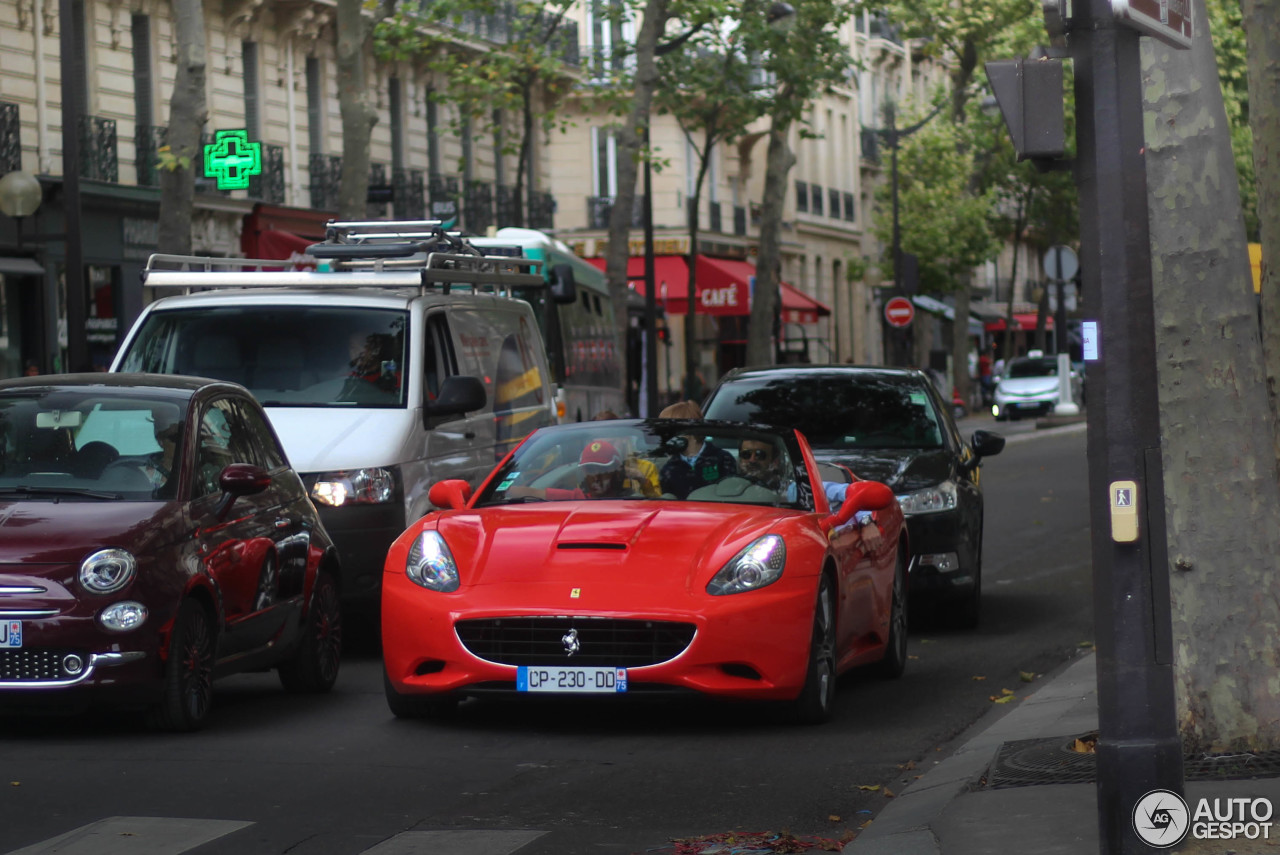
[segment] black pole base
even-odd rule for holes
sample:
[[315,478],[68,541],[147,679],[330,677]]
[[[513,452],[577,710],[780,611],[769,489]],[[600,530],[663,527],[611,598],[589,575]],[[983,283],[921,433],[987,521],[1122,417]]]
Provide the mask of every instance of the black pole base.
[[[1167,851],[1167,846],[1152,845],[1143,840],[1135,828],[1135,809],[1142,798],[1154,790],[1166,790],[1184,799],[1182,743],[1177,736],[1158,740],[1107,740],[1101,736],[1096,746],[1097,785],[1100,837],[1100,854],[1105,855],[1126,855]],[[1164,835],[1171,841],[1187,829],[1192,815],[1170,798],[1166,804],[1174,808],[1169,818],[1171,823]],[[1136,818],[1152,838],[1161,836],[1151,830],[1156,824],[1148,813]]]

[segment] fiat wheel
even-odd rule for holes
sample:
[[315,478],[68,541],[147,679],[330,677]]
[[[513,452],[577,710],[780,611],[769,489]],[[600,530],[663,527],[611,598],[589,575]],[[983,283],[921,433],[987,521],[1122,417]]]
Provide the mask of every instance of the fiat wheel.
[[205,722],[212,704],[212,684],[216,645],[216,634],[211,615],[206,607],[194,599],[186,599],[182,603],[175,619],[169,642],[167,661],[164,666],[163,700],[151,711],[150,722],[160,729],[178,732],[188,732],[200,729]]

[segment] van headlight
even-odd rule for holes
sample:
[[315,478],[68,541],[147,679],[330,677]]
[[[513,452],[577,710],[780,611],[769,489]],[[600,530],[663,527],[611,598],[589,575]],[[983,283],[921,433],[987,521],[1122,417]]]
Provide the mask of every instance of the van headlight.
[[395,470],[391,468],[364,468],[359,469],[322,473],[315,478],[310,490],[312,500],[324,506],[339,507],[348,504],[382,504],[396,501],[396,479]]
[[954,481],[948,480],[933,487],[898,496],[897,497],[904,515],[935,513],[954,509],[957,505],[957,489]]
[[779,535],[767,535],[758,539],[741,551],[716,574],[707,586],[707,593],[714,595],[726,595],[759,589],[775,582],[782,574],[786,558],[785,543]]
[[82,562],[78,576],[79,583],[89,592],[95,594],[107,594],[120,590],[130,583],[136,574],[136,561],[133,555],[125,550],[115,549],[105,549],[92,554]]
[[407,556],[405,572],[409,579],[427,589],[445,593],[456,591],[459,586],[459,576],[456,563],[444,539],[437,531],[428,530],[422,532],[415,540]]

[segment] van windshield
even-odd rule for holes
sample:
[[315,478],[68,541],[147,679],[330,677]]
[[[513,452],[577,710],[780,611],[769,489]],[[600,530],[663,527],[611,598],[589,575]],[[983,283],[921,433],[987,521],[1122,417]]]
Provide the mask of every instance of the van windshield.
[[307,407],[405,407],[406,393],[403,372],[407,351],[407,312],[381,309],[256,305],[156,311],[149,315],[121,362],[121,371],[192,375],[240,383],[265,405]]

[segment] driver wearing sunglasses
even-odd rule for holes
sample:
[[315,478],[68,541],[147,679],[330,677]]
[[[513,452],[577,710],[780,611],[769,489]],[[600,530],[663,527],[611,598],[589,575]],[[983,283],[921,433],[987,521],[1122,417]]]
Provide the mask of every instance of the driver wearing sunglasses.
[[[782,473],[781,461],[777,456],[775,447],[770,443],[755,439],[744,438],[739,444],[738,463],[740,475],[776,491],[781,491]],[[849,485],[841,482],[822,481],[823,490],[832,508],[836,508],[843,503]],[[854,519],[869,540],[878,540],[879,532],[870,511],[858,511]],[[792,499],[795,489],[794,483],[787,483],[788,500]]]

